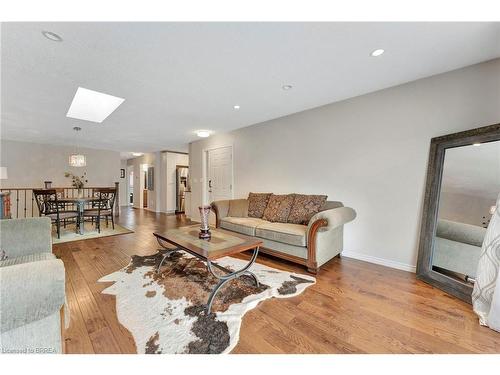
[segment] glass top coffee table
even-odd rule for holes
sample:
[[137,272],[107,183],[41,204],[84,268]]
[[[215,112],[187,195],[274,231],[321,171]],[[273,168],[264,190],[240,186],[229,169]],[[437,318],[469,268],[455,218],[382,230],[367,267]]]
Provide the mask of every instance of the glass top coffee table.
[[[261,240],[240,234],[220,229],[211,229],[211,238],[207,240],[198,238],[199,230],[199,225],[194,225],[153,233],[161,247],[167,250],[157,268],[157,272],[159,272],[164,262],[173,252],[184,251],[206,262],[208,271],[219,280],[218,284],[214,287],[207,301],[206,310],[207,316],[211,311],[212,303],[219,290],[228,282],[243,275],[251,276],[258,288],[259,284],[257,276],[253,273],[250,270],[258,255],[259,248],[263,243]],[[253,250],[252,256],[248,263],[242,268],[236,271],[227,269],[219,265],[211,262],[217,259],[227,256],[243,252],[248,250]],[[213,268],[217,268],[224,272],[222,275],[215,273]],[[176,246],[173,250],[165,245],[170,244]]]

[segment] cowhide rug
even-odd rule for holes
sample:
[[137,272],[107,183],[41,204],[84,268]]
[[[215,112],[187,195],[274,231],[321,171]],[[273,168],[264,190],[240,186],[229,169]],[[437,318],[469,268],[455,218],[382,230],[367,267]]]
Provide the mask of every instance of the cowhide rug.
[[[116,295],[118,320],[133,334],[138,353],[228,353],[237,345],[242,319],[245,313],[256,306],[261,301],[272,297],[285,298],[300,294],[307,287],[315,283],[315,278],[282,271],[255,263],[250,270],[259,277],[260,287],[256,287],[249,275],[228,282],[217,294],[212,307],[212,313],[206,316],[204,310],[208,296],[218,280],[208,272],[204,262],[183,252],[174,253],[165,261],[159,274],[155,272],[156,266],[161,261],[164,250],[160,250],[156,255],[146,256],[133,256],[129,265],[118,271],[101,278],[99,282],[115,282],[112,286],[105,289],[102,293]],[[248,262],[230,257],[225,257],[216,262],[222,266],[233,270],[241,268]]]

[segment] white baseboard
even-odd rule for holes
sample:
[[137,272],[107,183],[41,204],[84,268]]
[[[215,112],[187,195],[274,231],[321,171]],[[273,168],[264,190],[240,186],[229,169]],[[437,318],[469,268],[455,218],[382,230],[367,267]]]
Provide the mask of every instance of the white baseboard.
[[343,251],[340,256],[344,257],[351,258],[368,262],[388,267],[406,271],[414,273],[416,272],[416,266],[386,259],[376,257],[355,252],[347,251]]

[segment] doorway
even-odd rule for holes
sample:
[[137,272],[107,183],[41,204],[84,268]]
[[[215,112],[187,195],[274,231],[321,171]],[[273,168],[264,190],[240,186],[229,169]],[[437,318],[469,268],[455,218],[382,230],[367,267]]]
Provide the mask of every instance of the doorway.
[[133,206],[134,200],[134,193],[133,195],[134,188],[133,190],[134,184],[134,179],[133,166],[127,166],[127,174],[128,178],[127,185],[127,205]]
[[151,172],[149,164],[141,164],[140,186],[141,198],[141,203],[140,207],[145,208],[149,208],[150,190],[152,190],[151,181]]
[[185,213],[185,194],[187,187],[188,182],[189,166],[177,165],[176,168],[176,207],[175,212],[176,214]]
[[208,201],[206,203],[212,202],[217,200],[232,199],[233,197],[233,163],[232,146],[228,146],[206,150],[206,179],[207,183],[206,185]]

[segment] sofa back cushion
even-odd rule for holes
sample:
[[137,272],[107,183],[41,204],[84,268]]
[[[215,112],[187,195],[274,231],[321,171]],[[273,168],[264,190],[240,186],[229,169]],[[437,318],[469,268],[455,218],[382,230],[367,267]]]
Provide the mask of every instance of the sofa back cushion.
[[296,194],[290,213],[288,217],[288,223],[299,224],[307,225],[312,217],[321,210],[324,205],[326,201],[327,197],[326,195],[310,195]]
[[248,217],[248,200],[246,199],[234,199],[229,201],[229,207],[228,216],[233,217]]
[[248,217],[261,218],[263,217],[264,211],[268,205],[269,199],[272,193],[254,193],[250,192],[248,198]]
[[295,194],[280,195],[276,195],[272,194],[267,205],[266,209],[264,210],[263,219],[272,222],[277,222],[286,223],[292,207],[294,199]]
[[343,203],[339,201],[326,201],[322,207],[321,206],[320,212],[323,211],[337,208],[344,207]]

